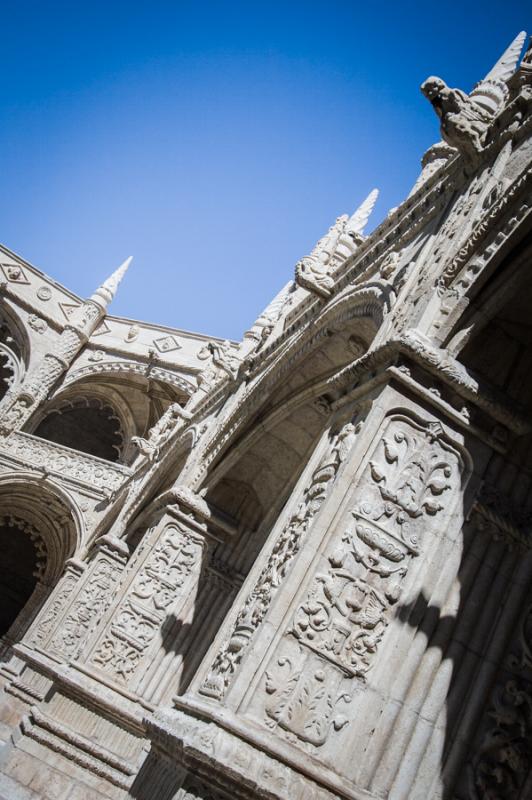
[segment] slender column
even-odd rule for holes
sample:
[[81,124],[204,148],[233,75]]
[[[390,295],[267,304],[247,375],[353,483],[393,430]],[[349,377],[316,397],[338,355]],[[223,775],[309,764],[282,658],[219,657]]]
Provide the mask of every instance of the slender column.
[[58,622],[64,615],[71,601],[80,580],[86,569],[86,564],[76,559],[70,559],[66,562],[64,573],[46,601],[28,632],[25,640],[26,644],[36,648],[45,648]]
[[94,557],[87,565],[83,573],[78,562],[70,562],[61,582],[36,622],[30,634],[29,641],[32,646],[46,647],[46,652],[61,660],[72,660],[76,658],[92,630],[100,621],[102,615],[109,605],[118,587],[119,580],[127,560],[127,549],[122,542],[109,535],[99,540]]
[[90,645],[84,659],[88,667],[105,674],[107,678],[131,691],[138,692],[154,683],[159,665],[161,649],[171,648],[175,637],[175,625],[189,627],[191,635],[196,614],[196,600],[204,574],[211,540],[223,534],[206,503],[187,489],[180,487],[169,493],[168,503],[155,527],[148,533],[140,556],[131,567],[120,597],[110,609],[102,627]]

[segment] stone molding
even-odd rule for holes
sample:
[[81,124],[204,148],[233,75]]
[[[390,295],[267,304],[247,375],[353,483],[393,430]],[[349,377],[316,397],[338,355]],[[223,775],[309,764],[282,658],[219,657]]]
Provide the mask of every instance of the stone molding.
[[174,763],[186,765],[208,782],[215,780],[227,791],[234,792],[237,797],[251,796],[277,800],[333,800],[340,797],[349,800],[377,800],[370,792],[355,789],[352,784],[342,780],[330,770],[304,756],[299,762],[291,759],[281,746],[275,747],[261,735],[259,730],[243,725],[229,714],[211,714],[208,704],[183,702],[180,708],[173,711],[158,711],[145,719],[146,732],[155,748],[170,757]]
[[174,387],[189,397],[196,391],[196,386],[192,383],[169,369],[162,368],[151,363],[143,363],[120,361],[103,360],[93,364],[73,369],[66,377],[61,389],[76,383],[91,375],[99,375],[129,373],[156,380],[166,383]]
[[5,455],[23,467],[30,466],[40,470],[45,474],[51,474],[77,486],[94,490],[107,497],[116,492],[132,473],[130,469],[124,465],[116,464],[23,432],[15,431],[5,438],[0,439],[0,456]]

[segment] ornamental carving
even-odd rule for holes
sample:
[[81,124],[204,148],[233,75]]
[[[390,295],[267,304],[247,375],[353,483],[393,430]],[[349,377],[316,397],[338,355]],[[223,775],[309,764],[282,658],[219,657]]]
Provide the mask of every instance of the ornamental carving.
[[420,521],[428,516],[434,516],[443,509],[442,501],[451,484],[453,457],[438,441],[443,431],[438,422],[416,430],[403,421],[392,421],[378,448],[376,455],[369,463],[359,500],[351,510],[352,521],[342,536],[340,543],[328,557],[329,569],[316,575],[308,595],[296,611],[291,633],[303,645],[325,657],[350,677],[363,678],[372,665],[380,642],[390,619],[390,609],[398,601],[411,558],[419,554]]
[[44,334],[48,328],[47,322],[36,314],[31,314],[28,318],[28,323],[31,328],[40,334]]
[[346,724],[345,705],[351,700],[345,684],[356,678],[363,684],[378,655],[379,647],[401,593],[411,562],[418,554],[431,526],[430,520],[444,510],[444,500],[458,478],[458,456],[447,444],[440,423],[432,423],[422,426],[398,417],[389,421],[356,492],[349,520],[327,555],[327,567],[315,575],[304,598],[297,607],[280,647],[281,657],[275,656],[266,674],[264,708],[269,728],[273,719],[285,738],[316,747],[323,745],[332,731],[338,731]]
[[241,360],[237,352],[228,340],[221,342],[213,340],[204,345],[197,353],[197,358],[207,363],[198,377],[198,383],[201,388],[206,391],[210,390],[220,379],[226,379],[235,380],[241,363]]
[[133,675],[145,653],[159,631],[170,607],[183,593],[193,572],[198,572],[201,564],[202,540],[177,525],[169,525],[133,581],[125,599],[116,611],[108,633],[104,635],[91,659],[92,663],[113,676],[118,682],[125,682]]
[[431,76],[421,85],[421,90],[432,105],[441,122],[441,136],[450,146],[455,147],[468,157],[477,154],[484,149],[489,130],[495,118],[509,98],[508,82],[516,68],[526,35],[523,31],[515,39],[485,78],[477,84],[469,95],[458,89],[451,88],[440,78]]
[[63,620],[60,628],[52,639],[50,647],[54,651],[69,658],[75,658],[79,652],[92,628],[98,622],[109,605],[117,587],[118,578],[121,570],[119,563],[102,556],[95,564],[93,569],[82,587],[79,595],[73,604],[71,610]]
[[128,468],[122,465],[114,464],[80,452],[75,452],[68,448],[39,438],[26,433],[14,432],[2,442],[2,450],[25,464],[28,463],[46,470],[46,472],[86,484],[107,493],[115,492],[130,472]]
[[35,645],[39,645],[43,644],[56,623],[60,614],[64,608],[66,602],[73,592],[78,580],[72,575],[66,577],[60,592],[57,593],[48,607],[43,617],[39,622],[38,626],[31,638],[31,644]]
[[530,692],[530,685],[516,680],[507,680],[504,684],[496,688],[488,714],[492,726],[485,734],[479,759],[470,766],[469,781],[469,795],[471,800],[513,800],[519,796],[532,766],[532,700]]
[[363,233],[374,207],[379,194],[378,190],[374,189],[351,216],[345,215],[338,217],[325,236],[320,239],[310,254],[299,261],[295,268],[295,277],[298,284],[324,297],[330,297],[334,284],[334,274],[338,268],[364,241]]
[[344,692],[331,691],[330,669],[326,665],[318,664],[318,668],[309,669],[302,662],[299,666],[292,663],[290,659],[282,657],[277,660],[277,671],[274,675],[266,673],[266,691],[270,698],[266,705],[266,724],[272,729],[279,727],[296,738],[317,747],[324,745],[331,729],[339,732],[348,722],[348,718],[339,710],[351,701],[351,696]]
[[303,540],[329,492],[341,465],[346,458],[354,442],[359,427],[348,422],[333,439],[328,451],[313,474],[310,482],[297,509],[282,530],[271,551],[265,566],[247,597],[234,623],[230,636],[215,659],[200,689],[201,693],[219,700],[223,698],[250,642],[254,633],[266,615],[275,596],[286,577],[293,560],[299,551]]
[[159,455],[161,448],[169,438],[180,420],[188,418],[189,414],[177,402],[171,404],[158,421],[149,431],[147,438],[133,436],[132,440],[142,455],[146,457],[149,462],[154,461]]
[[532,603],[525,608],[510,647],[510,653],[506,658],[495,683],[482,724],[477,751],[466,766],[465,776],[468,787],[468,800],[512,800],[519,797],[524,797],[523,790],[532,770]]
[[302,286],[323,296],[328,297],[331,293],[334,283],[328,265],[338,245],[339,240],[346,227],[348,220],[348,215],[339,216],[325,236],[320,239],[310,254],[297,262],[295,270],[296,281]]
[[66,572],[61,582],[61,586],[56,589],[48,602],[45,606],[42,613],[37,619],[36,624],[30,637],[30,644],[36,646],[40,646],[44,645],[58,622],[73,594],[79,579],[80,569],[74,570],[67,564]]

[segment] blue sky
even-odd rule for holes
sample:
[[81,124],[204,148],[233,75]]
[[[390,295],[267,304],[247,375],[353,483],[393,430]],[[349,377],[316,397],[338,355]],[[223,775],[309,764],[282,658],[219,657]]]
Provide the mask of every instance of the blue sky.
[[0,153],[0,241],[83,297],[130,254],[135,259],[112,307],[112,313],[238,339],[279,288],[291,278],[296,260],[306,254],[339,214],[352,212],[374,186],[382,191],[370,229],[406,196],[417,176],[422,153],[439,138],[437,120],[418,86],[430,73],[442,76],[450,85],[469,90],[521,29],[531,30],[528,2],[363,3],[346,1],[193,2],[3,1],[2,8],[2,47]]

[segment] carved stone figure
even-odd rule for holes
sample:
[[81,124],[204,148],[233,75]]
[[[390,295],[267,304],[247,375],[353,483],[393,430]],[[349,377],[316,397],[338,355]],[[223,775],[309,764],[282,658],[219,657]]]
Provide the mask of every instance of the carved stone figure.
[[489,127],[508,95],[506,83],[513,73],[521,51],[526,34],[520,33],[483,81],[479,82],[469,96],[459,89],[449,88],[441,78],[431,76],[421,85],[421,90],[431,103],[441,121],[441,135],[448,144],[467,153],[478,153],[482,150]]
[[340,216],[324,237],[319,240],[310,254],[302,259],[296,264],[295,273],[296,280],[300,285],[325,297],[329,296],[334,285],[331,268],[333,259],[343,234],[347,235],[357,246],[363,242],[363,231],[367,223],[378,197],[378,190],[373,190],[362,204],[351,217],[344,215]]
[[179,403],[172,403],[154,426],[150,430],[147,438],[139,437],[132,437],[132,441],[141,453],[150,461],[156,459],[159,454],[160,450],[171,434],[178,422],[186,417],[186,413]]

